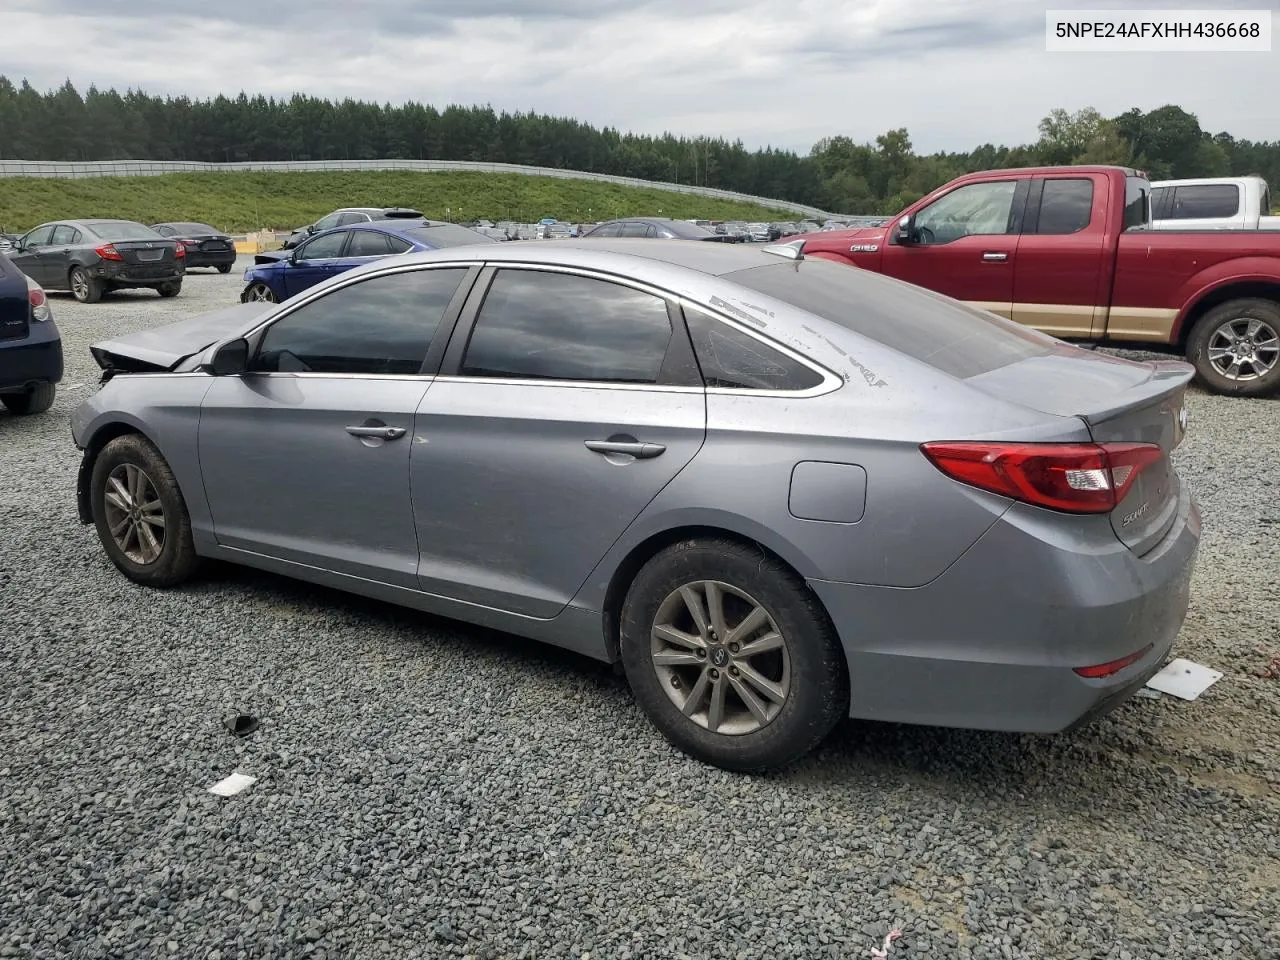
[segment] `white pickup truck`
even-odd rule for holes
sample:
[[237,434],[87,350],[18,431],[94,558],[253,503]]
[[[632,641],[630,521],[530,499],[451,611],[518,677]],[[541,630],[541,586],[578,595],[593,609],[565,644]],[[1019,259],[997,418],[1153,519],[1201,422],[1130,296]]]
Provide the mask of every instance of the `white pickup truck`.
[[1271,215],[1271,195],[1267,182],[1259,177],[1235,177],[1156,181],[1151,184],[1152,229],[1185,231],[1205,229],[1248,230],[1280,230],[1280,217]]

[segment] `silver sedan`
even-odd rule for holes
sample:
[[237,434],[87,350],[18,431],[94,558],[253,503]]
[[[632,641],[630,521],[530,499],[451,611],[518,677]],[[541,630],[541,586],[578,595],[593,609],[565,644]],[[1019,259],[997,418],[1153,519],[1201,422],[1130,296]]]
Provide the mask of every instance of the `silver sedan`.
[[568,240],[459,248],[377,262],[339,276],[281,304],[249,304],[94,346],[106,384],[74,413],[74,440],[83,453],[78,509],[123,575],[164,588],[192,578],[204,557],[236,562],[548,642],[623,665],[639,704],[668,740],[699,759],[738,771],[777,767],[805,754],[844,717],[1018,731],[1055,732],[1118,705],[1164,663],[1182,623],[1199,535],[1199,515],[1169,458],[1187,426],[1181,400],[1192,370],[1184,363],[1135,363],[1095,354],[892,279],[804,256],[802,242],[760,248],[647,240]]

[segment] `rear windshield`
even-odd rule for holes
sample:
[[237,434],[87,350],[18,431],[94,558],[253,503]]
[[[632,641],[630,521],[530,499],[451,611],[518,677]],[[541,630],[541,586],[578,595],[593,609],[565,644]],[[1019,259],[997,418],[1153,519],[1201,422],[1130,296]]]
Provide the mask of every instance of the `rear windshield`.
[[90,221],[86,223],[99,238],[110,241],[147,240],[163,239],[154,231],[143,224],[125,221]]
[[926,290],[892,281],[856,268],[820,259],[750,268],[723,275],[725,279],[800,308],[958,378],[971,378],[1018,361],[1053,353],[1055,341],[1041,333]]
[[1147,227],[1151,220],[1150,182],[1142,177],[1126,177],[1126,191],[1123,226],[1124,230]]
[[436,248],[442,248],[489,242],[496,242],[492,238],[473,230],[452,224],[439,224],[441,225],[418,226],[397,230],[398,234]]
[[206,224],[198,223],[171,223],[166,225],[179,233],[192,234],[216,234],[220,232],[211,226]]

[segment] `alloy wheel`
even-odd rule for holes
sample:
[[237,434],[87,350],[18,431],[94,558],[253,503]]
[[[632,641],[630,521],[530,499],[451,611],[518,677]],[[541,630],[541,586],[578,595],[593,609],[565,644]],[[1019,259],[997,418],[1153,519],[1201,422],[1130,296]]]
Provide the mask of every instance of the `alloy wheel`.
[[791,666],[787,640],[765,607],[748,594],[724,582],[707,580],[688,583],[671,592],[658,608],[651,631],[651,659],[664,692],[685,717],[712,733],[740,735],[758,732],[778,716],[790,696]]
[[249,301],[254,302],[275,302],[275,297],[270,288],[263,284],[256,284],[249,290]]
[[166,523],[162,502],[154,482],[141,468],[132,463],[122,463],[109,473],[103,496],[106,522],[115,544],[130,561],[142,565],[154,563],[160,556],[164,548]]
[[1270,373],[1280,361],[1280,336],[1270,323],[1256,318],[1242,317],[1222,324],[1211,335],[1207,349],[1207,356],[1215,371],[1229,380],[1244,382],[1260,379]]
[[72,293],[77,300],[83,300],[87,299],[89,292],[89,282],[87,277],[82,270],[77,269],[72,272],[71,281]]

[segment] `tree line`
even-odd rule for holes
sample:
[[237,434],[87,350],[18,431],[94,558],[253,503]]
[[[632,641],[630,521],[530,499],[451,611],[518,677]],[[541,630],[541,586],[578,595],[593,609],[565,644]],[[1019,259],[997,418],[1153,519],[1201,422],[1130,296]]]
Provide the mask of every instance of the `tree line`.
[[439,159],[528,164],[722,188],[850,213],[892,213],[955,176],[975,170],[1042,164],[1118,163],[1144,168],[1153,178],[1257,174],[1280,184],[1280,141],[1253,142],[1203,130],[1196,116],[1173,104],[1145,112],[1135,108],[1110,119],[1089,108],[1072,113],[1057,108],[1040,122],[1037,142],[1012,147],[984,144],[968,152],[915,153],[907,129],[891,130],[864,144],[842,135],[821,140],[806,154],[769,147],[749,151],[739,139],[639,135],[542,114],[498,112],[489,106],[435,106],[414,102],[396,105],[351,100],[334,101],[298,94],[282,99],[244,94],[201,99],[89,88],[83,95],[69,82],[44,92],[0,75],[0,153],[3,159],[74,161],[134,159],[218,162],[348,159]]

